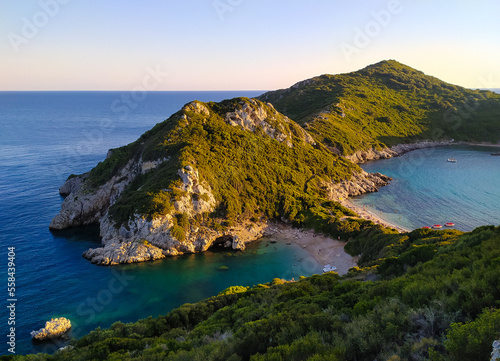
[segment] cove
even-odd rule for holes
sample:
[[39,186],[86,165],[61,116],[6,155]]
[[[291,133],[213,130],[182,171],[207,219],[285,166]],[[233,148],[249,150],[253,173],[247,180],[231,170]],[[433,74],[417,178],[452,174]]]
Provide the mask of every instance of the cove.
[[[481,225],[500,225],[500,189],[497,184],[500,177],[500,158],[490,155],[499,151],[498,147],[454,145],[416,150],[395,158],[373,161],[360,165],[366,172],[379,172],[394,178],[392,182],[375,193],[367,194],[350,199],[356,206],[364,208],[393,224],[409,229],[451,222],[457,224],[454,228],[468,232]],[[447,162],[449,158],[457,159],[457,163]]]

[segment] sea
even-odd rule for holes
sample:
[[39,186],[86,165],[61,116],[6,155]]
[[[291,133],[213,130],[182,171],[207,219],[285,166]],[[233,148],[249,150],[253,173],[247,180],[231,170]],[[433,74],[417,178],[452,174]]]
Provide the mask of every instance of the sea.
[[[245,252],[225,251],[188,255],[151,262],[111,267],[100,267],[92,264],[81,256],[89,248],[101,246],[97,227],[89,227],[51,233],[48,227],[53,216],[59,212],[62,199],[57,190],[69,175],[87,172],[99,162],[105,159],[108,149],[125,145],[135,140],[144,132],[181,109],[183,105],[193,100],[208,101],[219,101],[239,96],[255,97],[263,92],[253,91],[233,91],[226,92],[0,92],[0,271],[2,275],[0,325],[0,354],[10,354],[9,348],[17,354],[44,352],[50,353],[66,345],[65,341],[36,344],[31,341],[30,332],[42,328],[46,321],[56,317],[66,317],[72,321],[71,337],[79,338],[97,327],[107,328],[117,321],[126,323],[149,317],[163,315],[185,303],[192,303],[215,295],[233,285],[250,286],[271,281],[275,278],[289,279],[320,273],[322,268],[306,251],[294,244],[288,245],[267,239],[251,244]],[[15,271],[15,291],[8,293],[8,271]],[[13,251],[15,270],[8,269],[9,250],[13,246]],[[15,350],[6,343],[12,340],[10,327],[14,327]]]
[[[56,317],[68,317],[73,325],[70,336],[78,338],[98,327],[107,328],[117,321],[131,322],[151,316],[163,315],[185,303],[192,303],[214,295],[233,285],[249,286],[269,282],[274,278],[290,279],[320,273],[322,267],[303,248],[266,239],[250,244],[246,251],[213,251],[143,263],[110,267],[102,267],[91,264],[81,254],[89,248],[101,246],[97,227],[79,228],[53,233],[47,228],[53,216],[59,212],[62,199],[57,190],[69,175],[87,172],[105,157],[108,150],[130,143],[157,123],[166,119],[191,100],[216,101],[241,96],[253,97],[263,93],[255,91],[223,92],[0,92],[0,271],[2,275],[0,325],[0,354],[9,354],[10,328],[14,326],[15,354],[43,352],[52,353],[67,342],[33,343],[29,332],[43,327],[46,321]],[[453,221],[458,229],[470,230],[483,224],[500,224],[500,191],[498,187],[500,158],[489,155],[500,148],[469,147],[461,146],[418,150],[398,158],[368,163],[362,166],[368,171],[377,171],[394,177],[394,181],[379,192],[353,199],[355,203],[368,208],[394,223],[409,228]],[[15,271],[15,290],[9,295],[8,288],[9,271]],[[15,270],[8,270],[9,250],[13,248],[12,253]],[[457,163],[448,163],[446,158],[457,158]]]
[[[446,223],[454,223],[453,228],[465,231],[470,231],[482,225],[500,225],[500,156],[492,156],[491,154],[500,153],[500,147],[486,146],[455,145],[416,150],[395,158],[373,161],[360,165],[366,172],[379,172],[393,178],[390,184],[379,189],[379,191],[352,198],[353,203],[392,224],[410,230],[422,227],[440,225],[444,228]],[[448,159],[457,161],[450,163]]]

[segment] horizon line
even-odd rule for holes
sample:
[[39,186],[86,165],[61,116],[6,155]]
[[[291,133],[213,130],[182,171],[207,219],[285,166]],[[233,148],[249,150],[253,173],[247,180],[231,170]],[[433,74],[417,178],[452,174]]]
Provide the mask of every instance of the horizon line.
[[[41,90],[4,90],[0,89],[0,92],[133,92],[137,90],[126,90],[128,89],[120,90],[100,90],[78,89],[71,89]],[[193,89],[195,90],[140,90],[147,92],[227,92],[250,91],[257,91],[255,92],[261,91],[266,92],[271,90],[255,89],[242,89],[230,90],[232,89],[226,90],[199,90]]]

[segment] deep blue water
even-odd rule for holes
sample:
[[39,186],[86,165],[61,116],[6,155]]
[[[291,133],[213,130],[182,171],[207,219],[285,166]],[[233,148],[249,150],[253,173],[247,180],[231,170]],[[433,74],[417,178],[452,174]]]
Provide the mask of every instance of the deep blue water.
[[89,228],[51,234],[48,228],[51,218],[58,213],[62,199],[58,193],[58,188],[70,174],[86,172],[105,158],[108,149],[128,144],[138,138],[142,133],[180,109],[186,103],[195,99],[203,101],[217,101],[238,96],[258,96],[261,92],[242,91],[238,92],[149,92],[143,100],[135,101],[128,92],[0,92],[0,270],[4,284],[1,288],[2,308],[0,319],[2,340],[0,354],[7,354],[7,273],[7,247],[16,247],[16,353],[51,351],[60,345],[32,345],[29,332],[43,326],[50,318],[63,316],[72,320],[74,337],[79,337],[97,327],[108,327],[115,321],[129,322],[166,313],[186,302],[194,302],[213,295],[232,285],[252,285],[271,281],[275,277],[288,279],[320,272],[320,266],[299,247],[278,243],[272,244],[267,240],[251,245],[245,253],[208,253],[185,256],[154,262],[108,268],[93,265],[81,257],[84,250],[100,245],[96,229]]
[[[353,198],[352,200],[356,205],[364,207],[391,223],[410,229],[452,222],[456,224],[455,228],[465,231],[469,231],[481,225],[500,225],[500,157],[489,154],[500,152],[500,147],[456,146],[450,146],[417,150],[396,158],[368,162],[361,167],[369,172],[379,172],[395,178],[390,185],[383,187],[377,192]],[[456,163],[447,162],[448,157],[456,159]]]

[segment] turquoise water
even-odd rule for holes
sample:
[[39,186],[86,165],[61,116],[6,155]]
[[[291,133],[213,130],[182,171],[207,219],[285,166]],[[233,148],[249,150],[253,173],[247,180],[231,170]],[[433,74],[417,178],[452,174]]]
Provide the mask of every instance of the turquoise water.
[[[460,146],[448,146],[415,150],[400,157],[369,162],[361,166],[367,172],[379,172],[395,178],[390,185],[382,188],[377,192],[353,198],[352,201],[358,206],[365,207],[371,212],[396,225],[409,229],[451,222],[456,224],[455,228],[465,231],[469,231],[481,225],[500,225],[500,158],[489,154],[500,152],[499,147]],[[456,163],[447,162],[448,157],[456,159]]]
[[238,96],[257,96],[262,92],[150,92],[141,101],[131,102],[129,108],[124,108],[123,97],[131,98],[128,92],[0,92],[0,254],[4,283],[1,295],[3,301],[0,316],[1,354],[7,354],[7,278],[7,247],[16,247],[16,353],[51,352],[63,344],[32,344],[29,332],[40,328],[49,318],[65,316],[73,322],[72,336],[79,337],[97,327],[108,327],[115,321],[129,322],[166,313],[186,302],[194,302],[215,295],[231,285],[251,285],[268,282],[277,277],[289,279],[321,272],[321,267],[298,246],[264,241],[251,245],[245,253],[207,253],[167,259],[155,262],[107,268],[93,265],[81,256],[84,251],[100,244],[97,230],[88,228],[52,233],[48,228],[51,218],[59,212],[62,199],[58,193],[58,188],[70,174],[86,172],[105,158],[108,149],[124,145],[137,139],[142,133],[180,109],[184,104],[195,99],[203,101],[217,101]]

